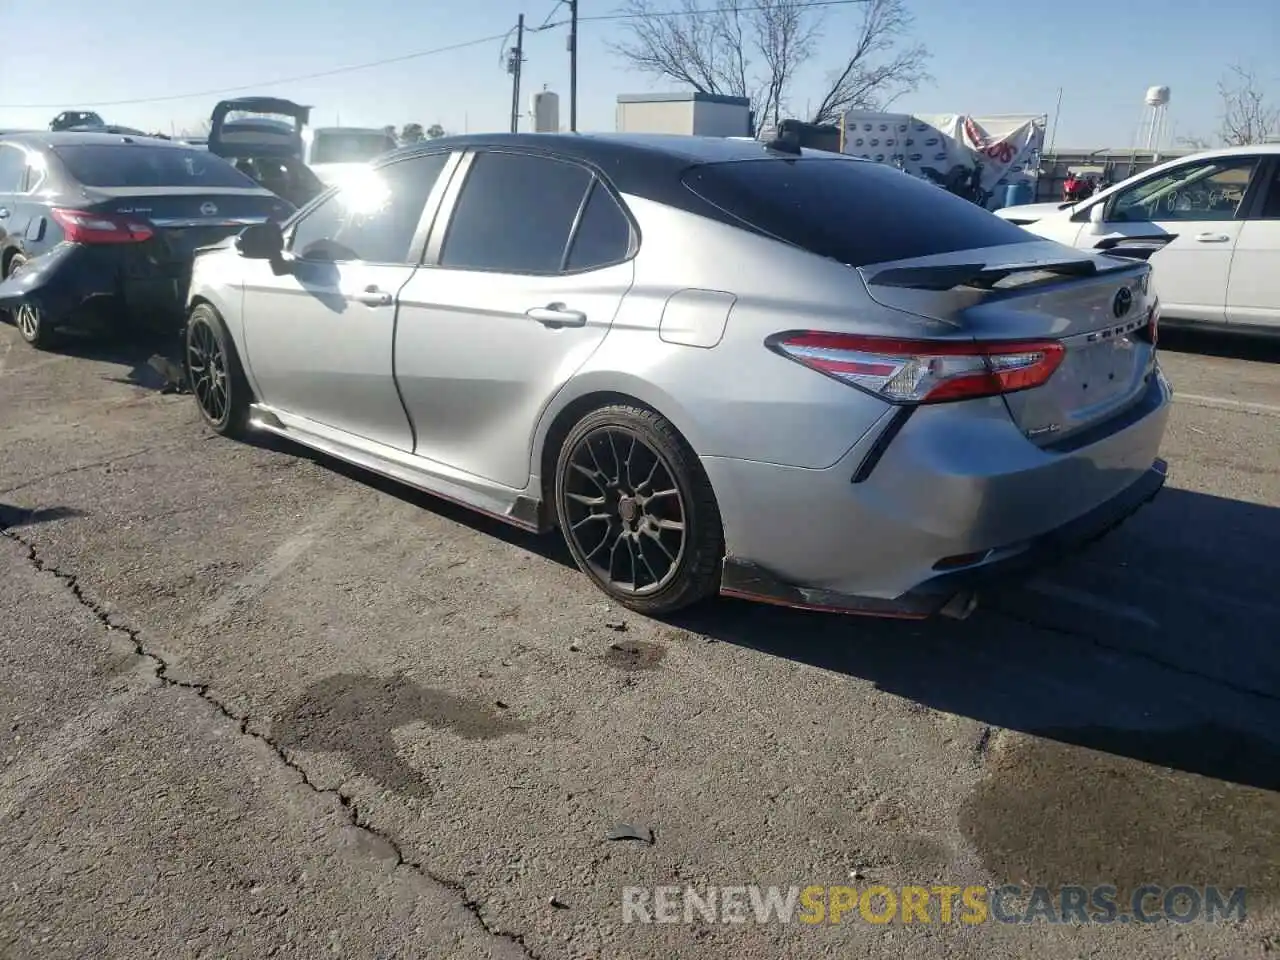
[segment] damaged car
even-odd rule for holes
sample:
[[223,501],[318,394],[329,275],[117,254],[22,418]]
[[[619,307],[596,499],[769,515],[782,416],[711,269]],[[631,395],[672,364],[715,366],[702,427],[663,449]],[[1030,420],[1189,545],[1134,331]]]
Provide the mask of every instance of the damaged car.
[[168,140],[101,133],[39,132],[0,136],[0,310],[6,311],[26,342],[40,349],[49,346],[60,328],[176,330],[180,323],[195,250],[234,235],[247,225],[287,219],[296,209],[208,152]]
[[218,102],[213,112],[206,147],[210,152],[225,159],[265,188],[298,207],[302,207],[325,190],[327,185],[305,163],[305,132],[311,108],[285,99],[266,97],[245,97]]

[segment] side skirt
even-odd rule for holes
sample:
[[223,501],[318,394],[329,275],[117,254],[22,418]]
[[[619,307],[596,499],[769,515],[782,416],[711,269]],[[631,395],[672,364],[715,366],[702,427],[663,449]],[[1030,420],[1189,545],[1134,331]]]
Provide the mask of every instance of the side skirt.
[[340,460],[530,532],[541,533],[549,529],[542,502],[525,494],[401,450],[371,441],[305,418],[275,410],[256,402],[250,409],[250,423],[252,427],[283,437]]

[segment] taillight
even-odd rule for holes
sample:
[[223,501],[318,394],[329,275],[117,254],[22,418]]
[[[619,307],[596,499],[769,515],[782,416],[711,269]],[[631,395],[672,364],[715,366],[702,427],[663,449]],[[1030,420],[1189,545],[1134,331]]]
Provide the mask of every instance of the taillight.
[[1159,312],[1159,304],[1158,300],[1150,307],[1147,324],[1145,330],[1146,334],[1146,338],[1154,347],[1158,342]]
[[143,242],[154,237],[154,227],[144,219],[130,216],[59,208],[52,210],[52,216],[62,226],[67,242],[86,244],[114,244]]
[[1060,342],[1046,340],[981,342],[911,340],[806,331],[777,334],[765,342],[772,350],[821,373],[895,403],[933,403],[997,395],[1037,387],[1049,380],[1064,358],[1064,347]]

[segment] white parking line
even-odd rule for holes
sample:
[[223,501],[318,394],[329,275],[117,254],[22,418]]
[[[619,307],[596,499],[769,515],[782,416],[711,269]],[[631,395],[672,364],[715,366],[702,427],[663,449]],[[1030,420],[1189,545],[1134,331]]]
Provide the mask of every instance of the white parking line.
[[1207,408],[1228,410],[1245,412],[1268,416],[1280,417],[1280,405],[1275,405],[1247,402],[1232,399],[1175,392],[1173,396],[1174,401]]
[[295,535],[285,540],[264,560],[199,611],[190,623],[197,628],[206,629],[215,625],[230,615],[237,606],[260,594],[276,579],[310,550],[319,536],[353,506],[355,495],[347,494],[337,497],[317,516]]
[[1026,584],[1026,589],[1044,595],[1054,597],[1075,605],[1096,611],[1115,618],[1134,622],[1151,629],[1159,629],[1160,623],[1145,611],[1137,607],[1122,603],[1085,591],[1070,587],[1051,581],[1036,579]]

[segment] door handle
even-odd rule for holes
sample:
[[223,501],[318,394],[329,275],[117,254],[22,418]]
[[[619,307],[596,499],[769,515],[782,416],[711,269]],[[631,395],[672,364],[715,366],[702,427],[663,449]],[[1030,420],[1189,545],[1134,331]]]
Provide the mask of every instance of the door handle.
[[1231,238],[1229,235],[1223,234],[1203,233],[1196,236],[1195,241],[1203,243],[1214,243],[1229,242]]
[[354,299],[361,303],[371,306],[387,306],[392,304],[393,300],[393,296],[389,292],[383,291],[374,285],[370,285],[364,290],[354,295]]
[[554,302],[542,308],[533,308],[525,312],[527,316],[552,329],[567,327],[580,327],[585,325],[587,318],[585,313],[567,308],[564,303]]

